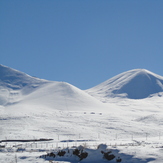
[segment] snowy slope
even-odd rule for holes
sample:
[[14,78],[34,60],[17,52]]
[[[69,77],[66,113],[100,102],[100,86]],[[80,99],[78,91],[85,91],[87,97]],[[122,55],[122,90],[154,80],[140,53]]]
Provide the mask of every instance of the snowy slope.
[[0,64],[0,85],[1,87],[5,87],[10,88],[14,90],[18,90],[23,88],[27,86],[30,87],[36,87],[40,85],[41,84],[49,82],[49,81],[41,79],[35,77],[31,77],[31,76],[19,71],[8,67]]
[[49,81],[32,77],[24,73],[14,69],[10,68],[6,66],[0,65],[0,105],[4,105],[17,102],[21,100],[22,95],[28,94],[35,90],[42,85],[46,84],[51,82]]
[[68,107],[70,104],[70,108],[75,107],[80,105],[81,108],[81,106],[88,107],[92,105],[92,107],[97,105],[101,103],[101,102],[89,95],[85,92],[72,85],[68,83],[64,82],[49,81],[33,77],[21,72],[5,66],[1,65],[0,66],[0,105],[6,105],[10,104],[10,105],[15,102],[27,103],[31,103],[37,105],[41,105],[48,106],[59,109],[59,110],[63,108]]
[[146,98],[153,94],[161,92],[163,92],[163,77],[153,73],[147,70],[143,69],[135,69],[120,74],[96,86],[87,90],[86,91],[86,92],[95,97],[105,102],[110,98],[115,97],[126,97],[132,99],[141,99]]
[[64,82],[53,82],[43,86],[27,96],[25,96],[23,101],[21,102],[24,103],[29,103],[37,105],[47,106],[58,110],[70,110],[68,111],[75,110],[88,110],[88,109],[96,107],[101,106],[102,103],[82,90],[81,90],[74,86],[68,83]]
[[[3,134],[0,135],[3,138],[10,134],[14,137],[20,134],[23,138],[28,132],[28,135],[36,136],[38,135],[42,136],[46,135],[48,130],[49,135],[55,135],[56,131],[60,133],[71,133],[75,134],[91,132],[91,133],[95,133],[96,137],[99,131],[103,133],[104,137],[109,133],[115,134],[121,132],[123,133],[138,134],[142,127],[140,123],[144,124],[143,131],[153,134],[159,131],[162,126],[162,119],[163,117],[161,108],[163,107],[162,97],[160,97],[153,95],[152,100],[150,98],[140,99],[135,101],[135,99],[129,99],[134,96],[137,89],[137,96],[141,95],[144,97],[153,93],[160,92],[159,95],[162,96],[162,77],[145,70],[139,69],[125,72],[87,91],[92,95],[87,94],[85,91],[81,90],[70,84],[65,82],[48,81],[40,79],[36,79],[30,76],[13,69],[1,66],[1,94],[0,119],[1,121],[0,126],[0,130]],[[109,101],[109,103],[103,103],[95,98],[96,97],[103,100],[101,101]],[[121,98],[121,94],[128,95],[130,98]],[[26,83],[26,85],[22,87],[22,83]],[[150,127],[146,127],[146,123],[151,126]],[[20,88],[15,89],[15,85]],[[110,98],[117,96],[120,98]],[[6,131],[6,127],[11,129]],[[104,123],[101,129],[101,123]],[[146,85],[143,84],[145,80]],[[135,128],[131,128],[132,125]],[[143,86],[145,86],[145,90]],[[79,129],[79,131],[75,130]]]
[[[41,131],[46,131],[47,126],[51,126],[49,131],[50,135],[56,134],[56,130],[54,129],[54,125],[57,125],[56,129],[63,133],[72,128],[71,125],[76,123],[77,116],[74,117],[74,120],[70,120],[66,125],[70,127],[65,128],[64,132],[62,131],[66,123],[60,123],[61,119],[71,119],[72,117],[68,117],[70,112],[82,112],[83,115],[85,111],[94,111],[99,109],[104,106],[100,101],[91,96],[84,91],[79,89],[72,85],[64,82],[48,81],[40,79],[36,79],[30,76],[13,69],[1,66],[2,71],[1,82],[1,92],[0,121],[0,129],[1,133],[0,136],[2,139],[12,133],[12,136],[15,137],[20,134],[21,138],[27,135],[37,136],[38,135],[43,136],[47,133]],[[63,116],[61,111],[66,112]],[[7,76],[8,77],[4,76],[6,71]],[[26,83],[23,87],[23,83]],[[16,90],[15,87],[19,87]],[[71,130],[67,132],[72,132]],[[14,76],[13,78],[10,76]],[[40,128],[40,130],[37,129]]]
[[[34,78],[30,76],[13,69],[2,66],[0,68],[5,67],[1,76],[0,80],[1,91],[0,98],[1,102],[0,107],[0,140],[13,139],[17,139],[50,138],[54,139],[50,145],[50,149],[52,146],[58,146],[58,142],[64,145],[73,142],[77,144],[79,142],[83,143],[85,142],[90,144],[94,142],[96,144],[102,142],[110,144],[126,143],[130,142],[143,145],[133,147],[123,146],[119,147],[126,155],[122,154],[122,158],[126,158],[131,162],[140,162],[141,159],[143,163],[150,162],[145,160],[157,160],[154,162],[159,163],[159,160],[163,159],[161,150],[163,133],[161,132],[163,129],[163,108],[162,77],[146,70],[133,70],[120,74],[113,78],[94,88],[87,90],[91,95],[66,82],[48,81],[40,79]],[[39,162],[50,162],[48,161],[38,159],[39,154],[28,153],[28,149],[25,153],[17,153],[18,157],[18,162]],[[12,162],[15,154],[0,152],[0,162]],[[48,146],[45,142],[43,145],[37,144],[37,150],[48,148]],[[135,95],[131,90],[136,88],[134,87],[141,88]],[[144,141],[150,146],[149,148],[145,148]],[[158,149],[152,148],[158,144],[161,146]],[[99,99],[110,103],[104,103],[98,100]],[[139,95],[142,94],[141,99],[138,99]],[[146,85],[142,84],[145,80]],[[143,98],[149,96],[152,98]],[[151,142],[155,142],[157,144],[152,144]],[[34,147],[29,144],[30,148]],[[10,142],[7,146],[11,146]],[[154,151],[154,155],[150,154]],[[11,160],[7,158],[11,156]],[[147,159],[153,157],[155,159]],[[145,153],[142,148],[142,147],[144,147]],[[129,97],[127,98],[120,98],[122,97]],[[148,144],[150,140],[151,145]],[[6,73],[8,77],[4,74]]]

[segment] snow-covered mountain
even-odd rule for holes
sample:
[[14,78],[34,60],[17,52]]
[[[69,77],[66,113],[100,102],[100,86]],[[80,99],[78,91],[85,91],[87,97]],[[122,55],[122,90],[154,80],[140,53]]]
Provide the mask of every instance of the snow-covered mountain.
[[41,79],[34,77],[31,76],[19,71],[8,67],[0,64],[0,86],[6,88],[10,88],[14,90],[19,90],[25,87],[30,87],[28,88],[32,87],[35,88],[41,85],[41,84],[48,83],[49,81],[42,79]]
[[19,71],[8,67],[3,65],[0,65],[0,105],[5,105],[10,103],[14,103],[20,101],[22,97],[22,95],[24,95],[28,94],[32,92],[41,86],[46,84],[51,82],[43,79],[40,79],[35,77],[31,77],[31,76]]
[[1,65],[0,66],[0,105],[4,105],[13,104],[16,102],[20,102],[35,103],[35,105],[43,105],[50,106],[54,108],[62,109],[63,107],[70,104],[71,109],[75,106],[75,107],[80,104],[80,106],[90,106],[90,105],[94,106],[98,103],[102,103],[101,102],[91,96],[84,91],[83,91],[76,87],[68,83],[64,82],[50,81],[33,77],[24,73],[8,67]]
[[132,99],[141,99],[146,98],[154,94],[158,93],[163,92],[163,77],[153,73],[147,70],[143,69],[135,69],[120,74],[96,86],[87,90],[86,91],[86,92],[100,100],[104,102],[106,102],[109,98],[116,97],[126,97]]
[[[147,140],[147,132],[154,141],[157,136],[162,136],[160,132],[163,128],[163,114],[162,110],[163,106],[163,97],[161,97],[163,90],[163,77],[160,76],[146,70],[139,69],[128,71],[116,76],[97,86],[86,91],[80,89],[66,82],[50,81],[36,78],[8,67],[0,65],[0,140],[9,139],[51,138],[55,140],[51,143],[61,143],[65,141],[82,141],[91,140],[90,142],[95,140],[99,141],[115,142],[119,139],[127,141],[133,141],[138,142],[142,140]],[[0,153],[0,163],[3,154],[5,162],[8,162],[8,155]],[[24,156],[19,158],[19,162],[26,160]],[[159,156],[162,160],[162,152]],[[37,156],[33,162],[37,162]],[[145,98],[150,96],[154,96],[151,98]],[[145,158],[148,158],[148,154],[146,154]],[[161,96],[156,96],[156,94]]]

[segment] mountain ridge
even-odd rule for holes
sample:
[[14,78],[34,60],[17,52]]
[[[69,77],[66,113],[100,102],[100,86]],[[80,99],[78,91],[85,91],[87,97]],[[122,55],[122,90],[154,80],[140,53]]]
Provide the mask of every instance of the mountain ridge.
[[[145,69],[134,69],[122,73],[115,76],[92,88],[85,90],[86,93],[103,102],[107,102],[108,98],[113,98],[117,97],[133,99],[141,99],[149,97],[153,94],[161,92],[163,92],[163,77]],[[53,83],[57,81],[50,81],[43,79],[41,79],[34,77],[22,72],[0,64],[0,104],[5,103],[7,102],[3,102],[1,101],[6,101],[10,93],[14,91],[14,94],[21,94],[28,95],[28,94],[49,83]],[[10,100],[13,101],[15,100]]]

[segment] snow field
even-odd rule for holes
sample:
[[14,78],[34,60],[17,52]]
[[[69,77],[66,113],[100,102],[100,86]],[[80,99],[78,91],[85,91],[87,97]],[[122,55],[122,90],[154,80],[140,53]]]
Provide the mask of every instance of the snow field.
[[[2,142],[0,145],[5,145],[6,147],[0,149],[0,163],[23,162],[34,162],[32,163],[50,162],[45,159],[37,157],[52,150],[69,148],[73,146],[86,145],[91,156],[81,162],[90,163],[94,162],[102,163],[107,161],[102,159],[100,154],[96,153],[95,148],[102,143],[107,144],[109,148],[123,159],[125,163],[148,163],[162,163],[163,135],[163,93],[161,92],[163,87],[163,77],[152,73],[146,70],[134,70],[123,73],[89,90],[83,91],[70,84],[63,82],[58,82],[48,81],[32,77],[16,70],[11,69],[4,66],[0,65],[0,85],[0,140],[41,139],[39,138],[54,139],[50,142],[43,142],[21,143],[22,142],[6,143]],[[59,162],[70,158],[62,158],[55,161]],[[67,162],[77,163],[73,160]],[[135,97],[133,92],[137,92]],[[95,152],[97,157],[93,157]],[[109,162],[116,162],[114,160]],[[140,78],[141,82],[138,82]],[[146,84],[141,84],[145,82]]]

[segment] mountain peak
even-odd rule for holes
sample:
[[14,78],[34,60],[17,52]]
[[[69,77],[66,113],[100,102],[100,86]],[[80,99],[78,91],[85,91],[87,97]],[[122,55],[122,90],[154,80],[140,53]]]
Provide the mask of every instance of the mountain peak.
[[86,91],[89,93],[94,96],[101,97],[104,99],[106,98],[115,97],[126,97],[132,99],[141,99],[146,98],[152,94],[163,92],[163,77],[153,73],[145,69],[135,69],[128,71],[120,74],[98,85]]

